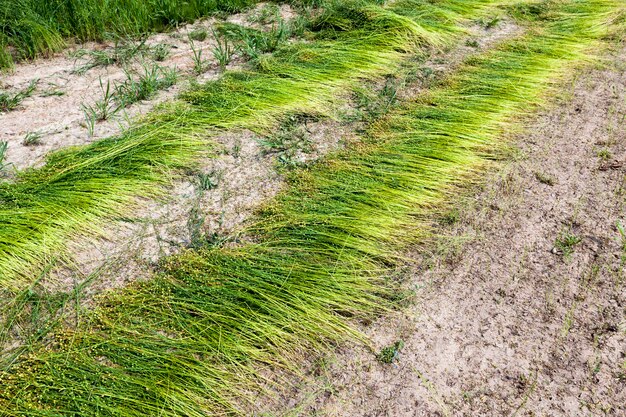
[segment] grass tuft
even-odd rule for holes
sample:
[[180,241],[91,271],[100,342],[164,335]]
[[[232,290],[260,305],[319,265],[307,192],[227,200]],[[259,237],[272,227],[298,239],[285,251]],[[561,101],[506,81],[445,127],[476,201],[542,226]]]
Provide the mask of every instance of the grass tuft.
[[43,137],[43,133],[36,131],[32,131],[34,132],[29,132],[26,134],[22,143],[26,146],[35,146],[43,144],[41,138]]
[[0,92],[0,112],[8,112],[14,110],[21,104],[23,100],[31,96],[35,89],[37,84],[38,80],[34,80],[25,88],[21,90],[14,93]]
[[397,360],[400,350],[404,347],[404,343],[401,339],[391,345],[384,348],[378,353],[377,358],[379,362],[386,364],[390,364]]
[[139,101],[147,100],[153,97],[158,91],[169,88],[176,83],[178,76],[176,68],[167,68],[154,64],[151,66],[144,65],[142,68],[143,71],[136,76],[131,71],[125,71],[126,79],[123,83],[116,85],[113,93],[113,97],[119,108],[125,108]]

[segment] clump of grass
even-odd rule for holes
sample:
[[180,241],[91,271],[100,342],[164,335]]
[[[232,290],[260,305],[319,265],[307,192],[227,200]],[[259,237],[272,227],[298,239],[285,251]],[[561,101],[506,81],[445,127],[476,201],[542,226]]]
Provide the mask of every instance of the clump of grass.
[[213,29],[212,34],[216,44],[212,51],[214,57],[223,71],[232,59],[233,54],[233,50],[227,38],[223,36],[218,35],[216,31]]
[[213,172],[205,173],[201,172],[197,174],[197,184],[200,191],[206,191],[215,189],[218,186],[222,176],[222,172]]
[[42,143],[41,138],[43,137],[43,133],[35,131],[36,132],[29,132],[26,134],[22,143],[26,146],[34,146],[41,145]]
[[604,148],[597,151],[597,155],[601,160],[606,161],[610,160],[612,158],[612,154],[610,150],[606,148]]
[[0,141],[0,173],[5,173],[6,169],[9,165],[5,163],[6,154],[8,149],[8,142],[4,141]]
[[193,30],[188,34],[188,38],[193,41],[195,41],[202,42],[206,40],[208,36],[208,32],[206,28],[199,28],[194,30]]
[[485,29],[490,29],[494,28],[498,25],[501,20],[501,16],[492,16],[494,17],[480,19],[479,22]]
[[83,126],[87,128],[88,133],[89,137],[93,137],[95,133],[97,115],[96,114],[93,107],[83,105],[81,107],[83,114],[84,120],[84,124]]
[[151,66],[143,65],[143,72],[136,74],[128,70],[124,71],[127,77],[125,81],[112,87],[108,80],[105,86],[101,78],[100,81],[100,87],[104,96],[91,105],[82,104],[82,108],[85,119],[85,124],[88,130],[90,136],[94,136],[96,122],[107,120],[122,109],[140,101],[149,99],[155,95],[158,91],[168,88],[176,83],[178,74],[175,68],[165,68],[155,63]]
[[135,59],[147,53],[150,49],[146,44],[146,39],[143,39],[138,42],[121,38],[116,38],[113,47],[105,50],[89,50],[81,49],[74,53],[75,58],[79,58],[88,57],[87,63],[75,69],[74,72],[78,74],[83,74],[89,70],[96,67],[105,67],[111,65],[126,65],[130,63]]
[[277,131],[267,136],[259,141],[266,154],[272,154],[276,155],[279,162],[288,167],[294,167],[299,166],[298,157],[300,153],[310,153],[313,149],[309,133],[306,127],[306,118],[299,117],[298,115],[291,115],[286,118]]
[[96,122],[107,120],[117,112],[120,108],[115,104],[114,93],[108,80],[105,86],[101,77],[99,80],[101,90],[103,95],[102,98],[90,105],[82,104],[82,109],[86,119]]
[[536,22],[546,21],[551,19],[558,18],[554,11],[554,0],[544,0],[537,2],[518,2],[506,6],[513,17],[522,20]]
[[168,57],[171,51],[171,46],[166,44],[157,44],[151,49],[152,53],[152,57],[156,62],[160,62],[165,61]]
[[65,92],[59,89],[55,89],[53,88],[42,92],[40,95],[42,97],[63,96],[64,94],[65,96]]
[[35,89],[37,84],[38,80],[32,80],[27,87],[14,93],[0,92],[0,112],[6,112],[11,111],[15,109],[21,104],[23,100],[31,96]]
[[154,64],[150,66],[144,64],[142,68],[142,72],[136,75],[130,71],[125,70],[126,79],[123,83],[116,85],[113,93],[113,97],[119,108],[127,107],[139,101],[150,99],[159,91],[170,87],[176,83],[178,76],[176,68],[167,68]]
[[374,92],[361,86],[356,89],[354,95],[354,100],[355,110],[347,116],[347,120],[354,121],[360,120],[363,121],[371,121],[376,119],[388,112],[397,101],[397,94],[399,86],[397,81],[394,77],[390,76],[385,79],[383,87]]
[[569,259],[574,252],[576,244],[577,246],[583,239],[570,231],[562,231],[555,241],[555,247],[557,251],[561,253],[564,259]]
[[267,31],[263,31],[231,23],[225,23],[218,28],[220,34],[227,40],[231,41],[242,55],[247,57],[252,60],[258,60],[262,54],[270,53],[274,51],[284,44],[289,37],[288,27],[281,18]]
[[[99,271],[97,270],[79,283],[75,283],[73,290],[51,291],[41,284],[41,280],[49,271],[42,273],[34,283],[24,290],[19,292],[11,299],[4,298],[0,308],[0,349],[6,347],[8,343],[14,346],[9,349],[0,351],[0,369],[4,369],[9,364],[16,360],[19,356],[35,344],[44,340],[51,330],[56,329],[65,319],[77,323],[80,317],[80,313],[77,309],[70,319],[62,313],[77,305],[85,287],[98,276]],[[15,334],[19,334],[22,339],[22,345],[15,346]]]
[[204,73],[208,68],[208,63],[203,57],[203,50],[201,47],[197,47],[193,40],[190,40],[190,45],[192,52],[192,58],[194,66],[194,72],[198,75]]
[[404,347],[404,343],[401,339],[392,344],[382,349],[377,355],[377,360],[382,363],[386,364],[390,364],[397,360],[400,350]]
[[276,23],[280,18],[280,10],[278,5],[273,3],[266,4],[254,13],[251,13],[247,18],[248,23],[256,23],[262,25],[266,25]]

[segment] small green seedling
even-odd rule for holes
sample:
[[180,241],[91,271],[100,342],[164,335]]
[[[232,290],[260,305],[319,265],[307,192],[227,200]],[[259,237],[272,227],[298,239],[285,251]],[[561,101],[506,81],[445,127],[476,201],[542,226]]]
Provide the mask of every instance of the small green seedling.
[[160,90],[166,89],[177,83],[178,75],[176,68],[166,68],[155,63],[151,66],[143,65],[143,72],[136,75],[132,72],[127,70],[125,72],[127,78],[124,82],[116,86],[114,92],[114,98],[120,108],[125,108],[136,102],[149,99],[155,95]]
[[38,80],[32,80],[26,88],[17,92],[13,94],[8,93],[4,92],[0,92],[0,112],[7,112],[16,109],[22,102],[26,98],[30,97],[35,89],[37,84]]
[[214,57],[222,70],[230,63],[233,54],[233,50],[226,37],[220,37],[214,29],[212,32],[216,45],[212,51]]
[[582,238],[568,231],[569,232],[563,232],[556,240],[555,245],[555,249],[561,252],[564,258],[568,258],[572,255],[574,251],[574,247],[582,241]]
[[0,173],[4,172],[9,165],[5,163],[6,154],[8,149],[8,142],[4,141],[0,142]]
[[51,89],[49,90],[44,91],[39,95],[42,97],[61,96],[65,95],[65,92],[61,90],[55,89]]
[[103,98],[90,105],[82,105],[83,112],[95,121],[103,121],[108,119],[118,111],[119,107],[115,106],[114,101],[114,93],[111,88],[110,82],[108,80],[105,87],[103,83],[102,78],[100,78],[100,87],[103,93]]
[[393,344],[382,349],[377,356],[378,361],[382,363],[390,364],[397,360],[399,355],[399,351],[404,347],[404,343],[402,340],[398,340]]
[[171,50],[171,46],[166,44],[158,44],[152,48],[152,57],[155,61],[160,62],[165,61],[169,55]]
[[194,67],[194,72],[198,75],[203,73],[207,68],[207,62],[203,58],[202,54],[203,52],[202,48],[197,48],[194,42],[190,38],[190,45],[192,52],[193,56],[192,56]]
[[612,155],[609,149],[604,148],[600,150],[597,153],[598,158],[599,158],[604,161],[611,159]]
[[497,26],[501,19],[497,16],[494,16],[494,17],[486,19],[482,19],[482,24],[485,29],[491,29]]
[[93,137],[95,133],[96,116],[92,108],[83,105],[82,108],[85,120],[85,127],[87,128],[89,137]]
[[214,189],[218,186],[221,174],[213,172],[208,173],[197,173],[198,187],[200,191],[206,191]]

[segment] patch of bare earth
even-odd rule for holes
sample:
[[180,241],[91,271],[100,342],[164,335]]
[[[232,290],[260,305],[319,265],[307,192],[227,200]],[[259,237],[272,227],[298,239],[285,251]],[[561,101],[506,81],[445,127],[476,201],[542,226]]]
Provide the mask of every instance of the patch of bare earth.
[[[416,250],[408,281],[417,301],[401,313],[383,319],[366,329],[374,349],[348,347],[319,368],[311,383],[280,407],[281,411],[270,415],[363,416],[626,416],[626,295],[625,286],[626,238],[619,230],[626,221],[624,208],[626,156],[626,70],[623,54],[614,68],[590,71],[575,79],[559,106],[544,113],[519,139],[520,156],[489,177],[485,188],[443,217],[440,237],[425,250]],[[404,344],[393,364],[383,364],[375,357],[380,350],[401,340]]]

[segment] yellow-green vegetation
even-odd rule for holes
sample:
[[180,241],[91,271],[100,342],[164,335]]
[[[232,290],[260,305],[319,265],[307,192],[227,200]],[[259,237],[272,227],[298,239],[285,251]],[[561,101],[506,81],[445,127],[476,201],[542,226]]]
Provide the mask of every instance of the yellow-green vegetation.
[[[21,289],[36,279],[46,262],[62,256],[68,239],[94,232],[111,219],[127,212],[136,197],[155,195],[174,172],[189,167],[201,153],[202,139],[213,129],[242,127],[258,130],[276,125],[281,117],[289,113],[305,113],[326,114],[339,95],[346,92],[363,78],[384,74],[396,66],[406,54],[421,46],[442,46],[453,41],[465,16],[473,16],[488,0],[476,0],[470,5],[460,0],[448,0],[435,5],[418,0],[402,0],[389,9],[367,3],[330,3],[320,16],[310,22],[312,41],[282,45],[273,55],[259,57],[250,70],[225,73],[220,80],[201,85],[186,93],[168,109],[151,116],[119,137],[86,147],[66,150],[51,155],[45,167],[20,172],[14,180],[0,182],[0,283],[12,289]],[[209,139],[205,139],[204,146],[210,147]]]
[[[519,125],[520,117],[543,103],[549,89],[573,66],[587,59],[623,22],[623,3],[618,0],[565,0],[519,3],[505,9],[527,28],[525,33],[477,57],[468,59],[457,72],[410,103],[401,103],[385,117],[371,124],[361,143],[335,153],[308,168],[291,171],[288,188],[262,210],[247,231],[255,243],[191,249],[163,260],[154,278],[104,296],[81,325],[56,332],[48,344],[33,347],[28,354],[5,366],[0,378],[0,411],[6,416],[143,416],[147,415],[201,417],[239,411],[238,405],[253,399],[264,369],[297,370],[298,359],[305,350],[324,350],[349,337],[358,337],[349,322],[387,309],[390,286],[383,277],[401,260],[402,250],[418,238],[433,207],[449,198],[458,185],[475,177],[503,143],[503,136]],[[260,122],[269,124],[284,111],[321,113],[337,92],[356,83],[359,77],[380,74],[415,43],[441,41],[450,30],[421,24],[417,5],[431,5],[416,1],[398,1],[390,8],[367,5],[336,13],[320,31],[321,40],[277,50],[273,56],[258,60],[258,71],[234,73],[186,94],[179,108],[154,117],[166,138],[177,130],[179,143],[202,127],[251,126]],[[457,6],[470,9],[478,3],[465,1],[439,1],[435,10],[458,14]],[[186,156],[195,151],[174,152]]]

